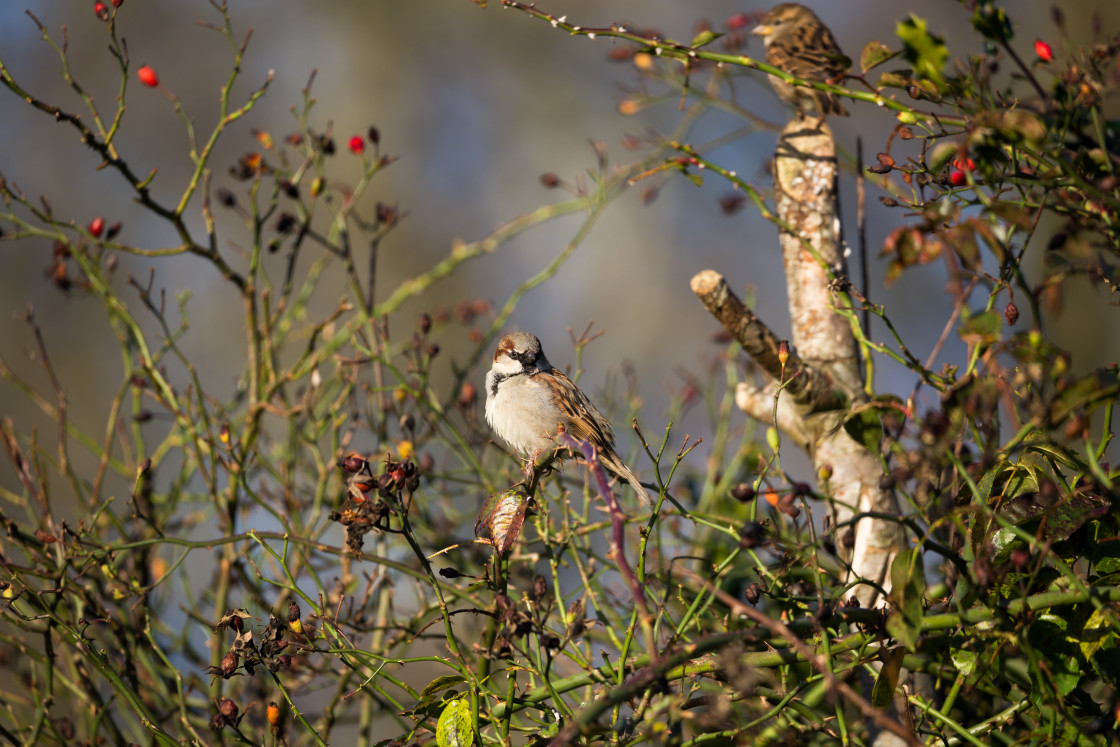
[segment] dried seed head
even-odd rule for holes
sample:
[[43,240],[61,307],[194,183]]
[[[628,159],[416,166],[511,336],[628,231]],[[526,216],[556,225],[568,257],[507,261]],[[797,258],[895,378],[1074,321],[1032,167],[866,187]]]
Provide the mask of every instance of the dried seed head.
[[724,213],[729,215],[737,212],[742,208],[746,201],[746,197],[739,193],[731,193],[720,198],[719,203],[721,209]]
[[220,669],[223,677],[228,678],[236,671],[238,664],[238,654],[232,651],[228,651],[223,657],[220,664]]
[[747,503],[753,500],[756,496],[756,492],[752,485],[745,483],[740,483],[733,488],[731,492],[733,497],[738,501],[742,503]]
[[220,699],[218,706],[219,712],[229,720],[235,720],[240,709],[239,708],[236,703],[228,698],[224,697]]
[[278,233],[285,234],[291,233],[295,227],[297,220],[295,216],[287,212],[283,212],[278,217],[276,223],[275,228]]
[[760,523],[751,521],[744,524],[739,530],[740,542],[740,546],[744,549],[751,549],[758,546],[765,538],[765,530]]
[[353,474],[359,472],[366,463],[366,459],[356,452],[349,452],[337,461],[337,465],[348,473]]

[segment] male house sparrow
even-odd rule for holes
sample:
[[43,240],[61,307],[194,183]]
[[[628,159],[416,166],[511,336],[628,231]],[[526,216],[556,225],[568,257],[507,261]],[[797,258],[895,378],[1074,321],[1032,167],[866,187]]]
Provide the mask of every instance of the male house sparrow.
[[[831,32],[809,8],[796,3],[782,3],[772,8],[750,33],[764,37],[766,61],[771,65],[804,80],[835,83],[843,79],[850,62],[842,53]],[[822,118],[829,114],[848,115],[835,95],[802,86],[795,86],[770,75],[770,81],[775,91],[782,100],[796,106],[800,113],[818,111]]]
[[486,419],[493,430],[514,449],[524,455],[533,457],[554,446],[558,425],[578,440],[587,440],[595,447],[600,463],[627,481],[647,504],[653,504],[650,496],[614,451],[614,435],[610,423],[571,380],[548,361],[536,336],[525,332],[515,332],[502,337],[494,355],[492,367],[486,377]]

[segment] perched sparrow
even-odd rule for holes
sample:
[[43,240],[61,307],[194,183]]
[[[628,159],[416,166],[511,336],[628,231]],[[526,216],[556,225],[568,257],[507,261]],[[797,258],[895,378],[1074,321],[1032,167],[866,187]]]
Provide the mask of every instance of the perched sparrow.
[[[839,48],[831,32],[809,8],[796,3],[782,3],[771,9],[750,33],[764,37],[767,63],[804,80],[832,83],[840,83],[850,64]],[[770,75],[770,81],[775,91],[782,100],[795,105],[802,114],[811,111],[818,111],[822,118],[829,114],[848,115],[835,95],[802,86],[795,86]]]
[[534,457],[554,446],[559,425],[576,439],[589,441],[596,449],[600,463],[628,482],[648,505],[653,501],[638,480],[614,452],[614,435],[610,423],[571,380],[548,361],[536,336],[523,332],[514,332],[502,338],[494,355],[492,367],[486,378],[486,419],[493,430],[514,449],[524,455]]

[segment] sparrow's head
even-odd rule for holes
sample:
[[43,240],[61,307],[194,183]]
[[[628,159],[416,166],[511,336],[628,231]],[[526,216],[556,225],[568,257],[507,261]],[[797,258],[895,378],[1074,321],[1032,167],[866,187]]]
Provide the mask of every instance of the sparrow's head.
[[814,25],[820,25],[820,20],[811,9],[796,3],[783,3],[774,7],[764,15],[758,26],[751,30],[751,34],[763,37],[767,46],[775,39],[786,35],[797,29]]
[[550,366],[542,350],[539,339],[530,333],[522,332],[514,332],[503,337],[499,343],[493,358],[493,370],[509,375],[514,375],[524,373],[534,373],[538,370],[548,370]]

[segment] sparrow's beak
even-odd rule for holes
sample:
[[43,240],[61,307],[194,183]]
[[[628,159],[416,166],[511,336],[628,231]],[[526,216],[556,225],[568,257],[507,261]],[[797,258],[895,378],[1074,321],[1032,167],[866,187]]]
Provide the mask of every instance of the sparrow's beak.
[[511,352],[509,356],[526,367],[531,367],[535,365],[536,361],[536,355],[530,352],[518,353],[520,352]]
[[765,37],[773,33],[773,27],[765,24],[760,24],[752,29],[749,33],[753,35],[761,36]]

